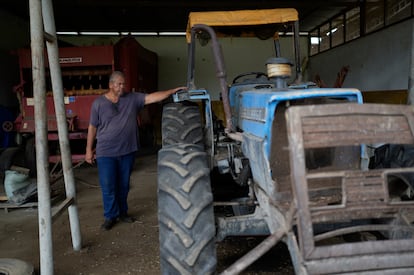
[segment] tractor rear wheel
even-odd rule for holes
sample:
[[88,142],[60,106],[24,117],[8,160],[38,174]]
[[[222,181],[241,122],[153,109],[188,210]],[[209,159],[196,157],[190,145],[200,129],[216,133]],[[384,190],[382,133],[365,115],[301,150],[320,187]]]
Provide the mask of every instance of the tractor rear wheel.
[[207,157],[201,146],[190,144],[178,144],[164,147],[158,152],[158,209],[160,252],[161,274],[212,274],[216,267],[215,236],[215,228],[213,206],[213,198],[210,185],[210,171],[207,165]]
[[200,111],[198,105],[191,102],[185,101],[178,103],[170,103],[164,106],[162,118],[162,146],[181,143],[203,145],[203,134]]

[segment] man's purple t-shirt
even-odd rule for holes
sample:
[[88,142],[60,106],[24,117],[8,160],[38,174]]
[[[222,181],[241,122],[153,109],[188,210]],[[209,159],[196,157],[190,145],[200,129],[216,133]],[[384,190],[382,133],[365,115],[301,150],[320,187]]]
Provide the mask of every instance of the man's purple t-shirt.
[[96,139],[97,139],[96,152],[96,157],[113,157],[125,155],[137,151],[139,146],[138,128],[137,121],[137,116],[140,110],[144,107],[145,99],[145,93],[124,93],[119,99],[118,103],[114,104],[104,96],[98,97],[92,104],[90,119],[90,124],[97,128]]

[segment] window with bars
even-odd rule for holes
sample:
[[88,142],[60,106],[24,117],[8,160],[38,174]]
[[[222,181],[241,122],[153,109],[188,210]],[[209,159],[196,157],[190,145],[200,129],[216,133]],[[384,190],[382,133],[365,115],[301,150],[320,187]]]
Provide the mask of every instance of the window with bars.
[[345,43],[384,28],[388,26],[413,17],[413,0],[365,0],[362,5],[348,10],[332,18],[328,21],[308,33],[309,41],[309,55],[314,55]]

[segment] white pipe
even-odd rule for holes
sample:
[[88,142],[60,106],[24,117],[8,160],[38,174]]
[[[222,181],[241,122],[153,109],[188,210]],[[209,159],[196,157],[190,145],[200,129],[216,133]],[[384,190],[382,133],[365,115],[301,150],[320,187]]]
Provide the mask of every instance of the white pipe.
[[232,139],[236,141],[244,142],[243,141],[243,136],[241,132],[235,132],[233,133],[227,133],[227,136]]
[[410,105],[414,105],[414,20],[410,20],[412,21],[411,28],[411,47],[410,60],[409,81],[408,86],[409,84],[408,91],[408,104]]
[[29,4],[30,16],[30,27],[31,47],[32,69],[35,121],[35,142],[36,148],[38,203],[39,236],[40,258],[40,273],[43,275],[49,275],[53,274],[53,251],[52,230],[51,209],[48,164],[48,150],[46,98],[45,91],[46,91],[45,78],[44,53],[43,26],[41,8],[41,0],[30,0]]
[[75,181],[73,171],[72,162],[66,116],[63,87],[61,74],[61,70],[59,62],[59,53],[55,25],[52,1],[50,0],[42,0],[42,8],[44,28],[45,32],[52,37],[52,41],[48,40],[46,42],[48,57],[51,79],[57,124],[64,179],[65,183],[66,197],[74,199],[74,203],[68,207],[73,249],[76,251],[81,251],[81,237],[78,213],[76,202],[76,194]]

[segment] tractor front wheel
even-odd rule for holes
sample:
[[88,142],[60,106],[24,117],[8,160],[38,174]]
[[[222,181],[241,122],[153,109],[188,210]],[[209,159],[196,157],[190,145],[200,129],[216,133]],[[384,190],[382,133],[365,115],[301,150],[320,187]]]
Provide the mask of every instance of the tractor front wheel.
[[178,144],[164,147],[158,152],[158,209],[160,252],[161,274],[212,274],[216,267],[215,236],[215,228],[213,206],[213,198],[210,185],[210,171],[207,165],[207,157],[201,146],[190,144]]
[[199,108],[197,104],[185,101],[178,103],[171,103],[164,106],[162,118],[162,145],[165,146],[173,144],[184,143],[203,145],[203,133],[201,121],[201,116]]

